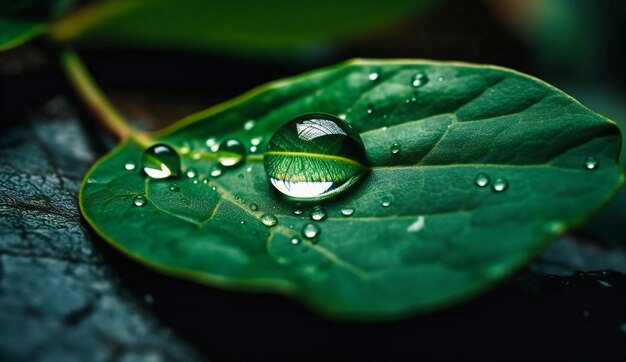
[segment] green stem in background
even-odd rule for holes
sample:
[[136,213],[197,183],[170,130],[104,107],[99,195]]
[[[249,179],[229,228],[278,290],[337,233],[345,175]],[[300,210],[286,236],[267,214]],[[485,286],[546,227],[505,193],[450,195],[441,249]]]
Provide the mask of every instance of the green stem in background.
[[108,129],[122,140],[130,139],[136,142],[140,145],[145,148],[152,144],[153,142],[150,136],[133,128],[115,108],[107,98],[91,76],[78,54],[69,48],[63,51],[61,58],[61,63],[70,81],[80,97],[88,106],[95,115],[104,125]]

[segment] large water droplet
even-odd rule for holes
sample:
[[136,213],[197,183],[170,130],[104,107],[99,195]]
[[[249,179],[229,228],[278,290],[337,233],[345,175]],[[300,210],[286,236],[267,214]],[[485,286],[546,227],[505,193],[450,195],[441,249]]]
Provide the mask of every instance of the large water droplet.
[[270,140],[264,158],[264,164],[265,170],[275,188],[283,194],[293,199],[312,200],[317,200],[331,197],[340,193],[356,183],[368,171],[368,162],[363,143],[358,133],[341,120],[331,115],[325,114],[307,114],[296,118],[288,122],[276,132]]
[[131,171],[135,169],[136,168],[136,164],[134,160],[132,158],[128,158],[130,159],[127,159],[124,165],[124,168],[129,171]]
[[246,152],[244,144],[238,140],[234,139],[229,139],[222,142],[219,147],[218,152],[218,160],[219,164],[223,167],[234,167],[242,163],[244,160]]
[[476,175],[475,180],[474,180],[476,185],[479,187],[484,187],[488,185],[490,181],[490,179],[488,175],[484,173],[480,173]]
[[321,230],[317,225],[310,223],[309,223],[305,225],[304,226],[302,230],[302,234],[305,238],[309,239],[313,239],[317,237],[321,232]]
[[142,157],[142,166],[143,170],[150,178],[161,179],[169,177],[174,177],[180,175],[180,157],[172,147],[164,144],[156,144],[145,150]]
[[493,183],[492,186],[492,190],[496,192],[501,192],[507,189],[508,185],[508,183],[506,179],[502,178],[496,178]]
[[426,84],[429,80],[429,78],[425,75],[427,74],[419,73],[414,75],[411,81],[411,85],[414,87],[420,87]]
[[147,202],[147,198],[145,196],[141,195],[137,195],[133,197],[133,204],[138,207],[144,206]]
[[397,143],[393,143],[390,148],[392,155],[396,155],[400,153],[401,149],[401,148],[400,144]]
[[327,215],[327,214],[326,210],[322,207],[320,206],[316,206],[311,209],[310,216],[311,219],[316,221],[320,221],[324,219]]
[[590,156],[586,158],[584,165],[585,168],[589,170],[593,170],[597,168],[599,164],[599,163],[596,157],[592,156]]
[[355,210],[355,208],[351,207],[345,207],[341,209],[341,214],[344,216],[350,216],[354,214]]
[[261,217],[261,221],[264,225],[268,227],[272,227],[276,225],[278,222],[278,220],[275,215],[271,214],[263,214]]

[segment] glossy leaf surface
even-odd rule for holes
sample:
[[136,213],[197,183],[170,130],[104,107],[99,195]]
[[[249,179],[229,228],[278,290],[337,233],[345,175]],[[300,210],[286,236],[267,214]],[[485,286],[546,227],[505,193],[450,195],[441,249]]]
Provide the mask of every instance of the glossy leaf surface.
[[[621,140],[616,124],[592,112],[562,92],[532,77],[498,67],[422,61],[361,61],[357,60],[264,86],[237,99],[192,116],[155,135],[154,142],[169,144],[180,152],[182,167],[191,177],[157,180],[123,166],[130,160],[140,161],[143,149],[133,142],[123,143],[96,164],[85,178],[79,202],[84,215],[100,235],[136,260],[161,272],[229,289],[274,291],[294,296],[323,313],[338,318],[381,320],[438,309],[479,293],[527,263],[553,237],[584,220],[612,196],[624,179],[617,162]],[[233,137],[262,151],[275,131],[297,115],[315,112],[342,115],[363,140],[371,168],[360,184],[322,204],[328,216],[315,222],[307,214],[315,204],[302,204],[303,214],[294,213],[294,203],[283,198],[270,186],[259,151],[249,154],[243,166],[213,174],[217,159],[214,144]],[[321,230],[315,242],[299,239],[303,228],[312,223]],[[279,222],[270,228],[263,221],[272,214]],[[135,207],[135,197],[142,196],[147,202]],[[344,208],[354,208],[350,216],[342,214]]]

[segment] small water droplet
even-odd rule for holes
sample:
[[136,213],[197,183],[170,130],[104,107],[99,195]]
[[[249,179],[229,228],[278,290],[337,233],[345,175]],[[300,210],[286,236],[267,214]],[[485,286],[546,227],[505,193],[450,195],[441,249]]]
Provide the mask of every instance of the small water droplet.
[[137,195],[133,197],[133,203],[134,205],[139,207],[144,206],[147,202],[147,200],[145,196],[141,195]]
[[255,121],[251,119],[244,123],[244,130],[249,131],[253,129],[255,125]]
[[237,166],[243,162],[246,154],[245,147],[241,142],[235,139],[229,139],[224,141],[219,145],[218,154],[218,161],[221,166],[226,168],[233,167]]
[[243,180],[245,176],[244,175],[244,174],[239,174],[238,177],[238,179],[242,180],[242,178]]
[[378,80],[380,76],[380,73],[378,69],[375,69],[371,71],[368,76],[369,80],[374,81]]
[[475,184],[479,187],[484,187],[488,185],[490,181],[490,179],[488,175],[484,173],[480,173],[476,175],[475,180]]
[[262,137],[259,136],[259,137],[252,138],[250,141],[251,145],[255,146],[259,146],[262,140]]
[[198,160],[200,159],[202,155],[201,152],[197,151],[194,151],[191,156],[193,160]]
[[211,189],[214,191],[218,190],[217,189],[217,187],[215,186],[211,186]]
[[188,178],[194,178],[198,175],[197,171],[193,168],[188,168],[185,174]]
[[259,207],[258,204],[254,203],[251,203],[249,207],[251,211],[257,211]]
[[409,99],[409,102],[416,102],[418,98],[416,93],[414,93],[409,97],[408,101]]
[[294,213],[296,215],[302,215],[304,211],[302,207],[302,204],[298,203],[297,202],[294,206],[293,214]]
[[179,152],[184,155],[185,155],[189,153],[191,149],[189,143],[185,141],[181,146],[180,145]]
[[209,180],[205,178],[205,180],[204,178],[202,182],[204,183],[202,184],[206,184],[205,185],[209,183]]
[[180,187],[179,186],[175,184],[171,184],[169,187],[169,190],[173,192],[177,192],[180,191]]
[[144,172],[150,177],[156,179],[160,179],[178,176],[180,172],[180,157],[172,147],[164,144],[155,144],[144,151],[142,158],[142,167]]
[[304,226],[302,230],[302,234],[305,238],[309,239],[313,239],[317,237],[321,232],[321,230],[317,225],[310,223],[309,223],[305,225]]
[[191,182],[194,184],[198,184],[200,182],[196,179],[195,179]]
[[211,168],[209,173],[211,177],[217,177],[221,176],[223,171],[222,166],[221,168],[219,164],[214,164]]
[[124,168],[129,171],[135,170],[136,166],[136,164],[133,159],[129,158],[130,159],[127,159],[124,165]]
[[443,76],[439,76],[437,79],[437,81],[441,82],[444,81],[445,78]]
[[246,172],[252,172],[252,166],[248,166],[246,169]]
[[400,153],[401,149],[401,148],[400,144],[397,143],[393,143],[390,148],[392,155],[396,155]]
[[258,149],[257,146],[250,146],[250,148],[249,149],[251,153],[253,153],[257,152]]
[[323,207],[319,206],[316,206],[311,209],[310,216],[311,219],[316,221],[320,221],[324,219],[327,215],[326,211]]
[[206,145],[211,151],[216,152],[218,149],[219,145],[216,138],[212,137],[210,138],[208,138],[205,143]]
[[372,115],[375,111],[375,106],[371,103],[366,106],[366,110],[367,114]]
[[492,190],[496,192],[501,192],[507,189],[508,185],[508,183],[506,179],[502,178],[496,178],[493,183],[492,186]]
[[240,224],[243,225],[246,223],[245,220],[240,220]]
[[354,214],[355,210],[355,208],[353,207],[345,207],[341,209],[341,214],[344,216],[352,216]]
[[593,170],[597,168],[599,164],[599,163],[596,157],[592,156],[590,156],[586,158],[584,165],[585,168],[589,170]]
[[293,237],[291,240],[291,244],[293,245],[297,245],[300,244],[301,240],[297,237]]
[[414,87],[420,87],[426,84],[428,81],[429,80],[426,74],[420,73],[418,73],[414,75],[411,81],[411,85]]
[[261,221],[264,225],[268,227],[272,227],[276,225],[278,222],[278,220],[275,215],[271,214],[267,213],[269,214],[263,214],[261,217]]
[[386,196],[381,199],[381,205],[384,207],[389,207],[391,205],[392,201],[392,199],[390,197]]

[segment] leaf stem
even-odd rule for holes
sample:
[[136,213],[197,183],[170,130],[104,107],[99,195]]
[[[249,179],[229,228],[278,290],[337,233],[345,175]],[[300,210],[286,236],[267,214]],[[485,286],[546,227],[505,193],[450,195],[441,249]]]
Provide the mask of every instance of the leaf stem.
[[80,98],[84,101],[95,116],[100,120],[105,127],[122,140],[131,139],[146,149],[153,142],[148,134],[140,132],[133,128],[115,108],[96,83],[79,56],[76,52],[70,49],[65,49],[62,54],[61,59],[61,63],[70,81]]

